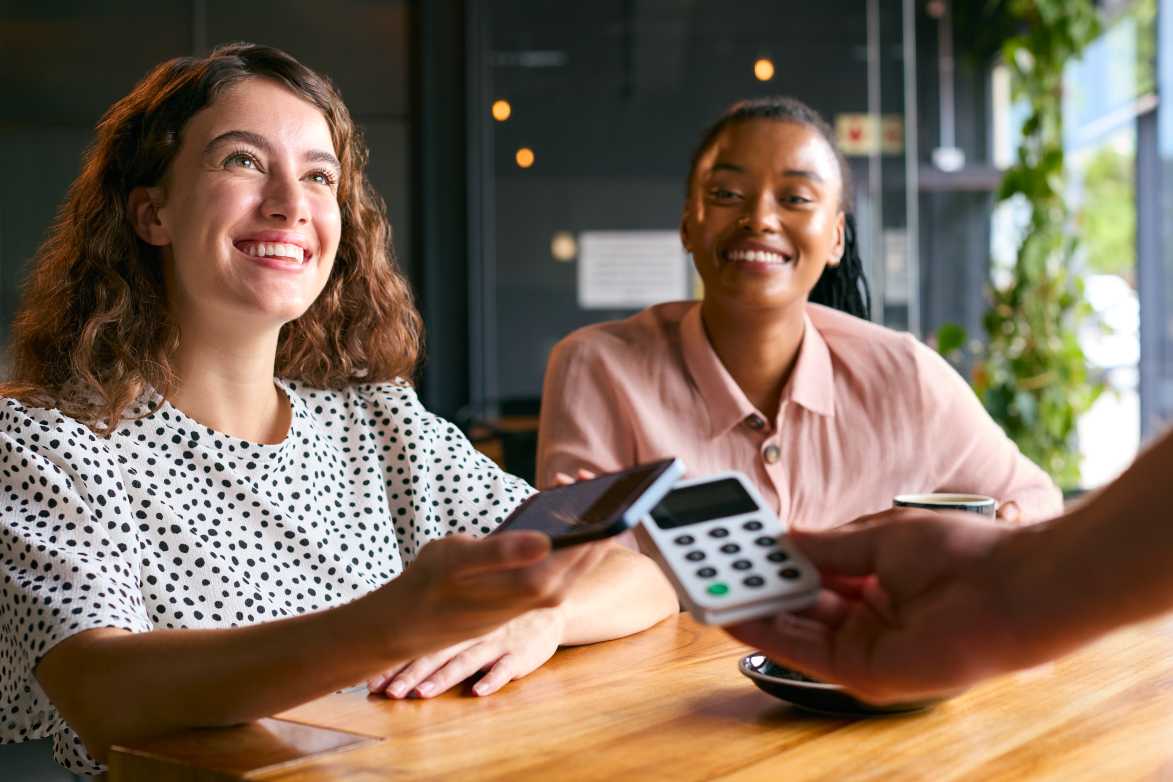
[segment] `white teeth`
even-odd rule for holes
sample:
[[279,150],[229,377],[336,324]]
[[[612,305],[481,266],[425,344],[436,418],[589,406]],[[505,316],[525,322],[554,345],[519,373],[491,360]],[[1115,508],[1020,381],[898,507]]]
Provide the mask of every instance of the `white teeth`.
[[787,257],[776,253],[765,251],[735,250],[727,253],[727,257],[731,260],[736,261],[743,261],[772,264],[783,264],[787,262]]
[[246,241],[237,246],[242,252],[255,257],[276,257],[291,260],[297,263],[304,263],[305,252],[302,248],[294,244],[277,242],[260,242]]

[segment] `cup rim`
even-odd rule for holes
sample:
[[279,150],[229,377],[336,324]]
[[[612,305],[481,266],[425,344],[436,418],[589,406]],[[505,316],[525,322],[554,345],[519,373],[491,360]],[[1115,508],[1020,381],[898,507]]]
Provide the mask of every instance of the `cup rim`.
[[985,495],[958,493],[917,493],[913,494],[902,494],[894,497],[894,503],[910,506],[923,506],[927,505],[942,507],[973,506],[983,506],[996,505],[996,499]]

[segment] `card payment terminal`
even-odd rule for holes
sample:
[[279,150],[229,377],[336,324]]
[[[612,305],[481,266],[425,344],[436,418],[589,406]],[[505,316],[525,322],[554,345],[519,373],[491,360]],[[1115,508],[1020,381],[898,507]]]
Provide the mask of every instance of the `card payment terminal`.
[[642,522],[656,548],[654,555],[676,589],[682,603],[696,620],[706,624],[723,625],[805,608],[815,601],[820,584],[816,569],[781,536],[786,531],[777,517],[766,505],[750,481],[740,472],[727,472],[698,479],[679,481]]

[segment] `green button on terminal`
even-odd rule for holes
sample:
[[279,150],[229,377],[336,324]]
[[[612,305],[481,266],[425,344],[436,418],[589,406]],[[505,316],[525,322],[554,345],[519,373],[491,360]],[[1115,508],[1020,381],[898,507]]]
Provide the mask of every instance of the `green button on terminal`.
[[715,582],[707,587],[707,592],[712,595],[717,596],[723,596],[727,594],[729,590],[728,585],[722,582]]

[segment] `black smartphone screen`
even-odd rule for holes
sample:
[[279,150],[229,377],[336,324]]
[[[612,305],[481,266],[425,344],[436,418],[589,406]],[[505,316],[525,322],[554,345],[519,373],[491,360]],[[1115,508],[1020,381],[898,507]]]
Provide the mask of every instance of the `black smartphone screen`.
[[495,531],[514,530],[534,530],[546,533],[557,543],[561,539],[587,540],[621,532],[626,526],[618,526],[623,514],[672,464],[674,460],[665,460],[565,486],[548,489],[532,496],[516,509]]
[[737,479],[722,480],[673,489],[649,514],[661,529],[670,529],[703,522],[714,519],[754,512],[759,508]]

